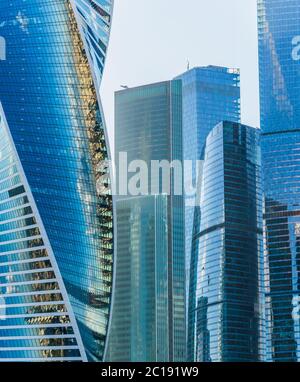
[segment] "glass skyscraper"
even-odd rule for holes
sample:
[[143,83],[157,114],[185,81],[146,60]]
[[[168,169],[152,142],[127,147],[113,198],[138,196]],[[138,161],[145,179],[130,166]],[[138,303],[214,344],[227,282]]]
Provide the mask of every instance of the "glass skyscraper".
[[259,338],[261,333],[260,322],[260,292],[262,243],[263,239],[262,218],[262,202],[260,148],[260,130],[231,122],[222,122],[211,131],[207,138],[204,153],[204,163],[200,197],[201,220],[196,237],[198,250],[195,322],[195,362],[253,362],[259,360],[260,346]]
[[115,306],[111,328],[111,335],[109,344],[108,359],[112,361],[159,361],[163,362],[169,360],[169,351],[168,294],[168,211],[167,197],[163,195],[151,196],[149,195],[119,200],[116,204],[117,208],[117,219],[118,255],[116,264],[117,270],[114,296]]
[[98,92],[102,74],[108,42],[113,4],[111,0],[34,0],[30,1],[16,0],[12,2],[0,0],[0,33],[6,43],[6,60],[0,61],[0,100],[1,104],[0,150],[0,361],[39,361],[50,360],[101,361],[104,356],[110,312],[112,285],[113,244],[113,219],[109,175],[101,162],[109,158],[104,121]]
[[261,110],[262,152],[264,176],[265,208],[264,220],[265,224],[265,238],[266,328],[267,339],[266,344],[266,361],[300,361],[300,253],[299,249],[300,229],[300,94],[300,10],[299,0],[258,0],[258,7],[260,86]]
[[[193,161],[192,167],[186,168],[185,177],[185,184],[197,187],[197,170],[195,161],[203,159],[203,153],[206,137],[216,124],[224,120],[230,120],[236,122],[240,122],[240,75],[238,69],[231,69],[223,67],[210,66],[206,67],[197,67],[188,71],[177,77],[182,80],[183,114],[183,156],[185,160]],[[192,247],[193,229],[199,217],[199,211],[194,209],[196,202],[196,195],[188,190],[186,190],[185,201],[185,240],[186,262],[186,276],[189,282],[187,284],[188,318],[188,358],[191,362],[194,358],[193,347],[194,328],[195,294],[196,281],[197,247]]]
[[[127,153],[128,166],[136,160],[143,160],[149,171],[149,183],[148,192],[138,196],[128,195],[119,196],[117,203],[117,253],[115,293],[107,361],[186,361],[185,285],[184,216],[184,201],[182,193],[182,182],[180,182],[181,196],[172,191],[168,194],[162,192],[161,184],[162,173],[150,177],[151,161],[182,161],[182,93],[181,81],[174,80],[125,90],[116,93],[115,102],[115,150],[117,169],[120,169],[119,153]],[[175,178],[172,171],[167,177],[173,185]],[[154,185],[159,186],[155,195],[152,189]]]

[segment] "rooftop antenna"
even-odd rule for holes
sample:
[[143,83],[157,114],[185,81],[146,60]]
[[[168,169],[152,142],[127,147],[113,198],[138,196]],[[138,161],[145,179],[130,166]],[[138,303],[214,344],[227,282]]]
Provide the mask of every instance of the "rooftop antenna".
[[187,60],[187,70],[190,70],[190,62],[191,61]]

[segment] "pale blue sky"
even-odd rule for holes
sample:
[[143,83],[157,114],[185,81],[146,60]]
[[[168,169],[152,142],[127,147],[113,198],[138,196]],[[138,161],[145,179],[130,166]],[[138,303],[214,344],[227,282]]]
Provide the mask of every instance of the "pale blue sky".
[[256,12],[256,0],[115,0],[115,7],[109,52],[101,91],[111,143],[113,145],[114,101],[114,91],[119,90],[121,85],[135,86],[170,79],[185,71],[189,59],[191,67],[206,65],[217,65],[241,68],[242,104],[242,122],[257,127],[259,123],[258,104],[258,82]]

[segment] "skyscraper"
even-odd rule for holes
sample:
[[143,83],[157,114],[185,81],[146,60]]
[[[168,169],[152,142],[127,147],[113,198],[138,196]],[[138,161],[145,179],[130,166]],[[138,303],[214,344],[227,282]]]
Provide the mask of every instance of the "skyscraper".
[[[203,159],[203,153],[206,137],[216,124],[224,120],[230,120],[234,122],[240,122],[240,75],[238,69],[231,69],[223,67],[210,66],[206,67],[198,67],[190,70],[184,73],[177,78],[182,80],[183,108],[183,156],[185,160],[193,161],[192,167],[186,167],[185,176],[185,185],[192,185],[197,188],[197,172],[195,161]],[[194,209],[196,202],[195,194],[186,189],[185,202],[185,240],[186,262],[186,278],[191,281],[187,283],[188,319],[188,359],[192,362],[194,355],[193,348],[195,299],[197,252],[196,246],[192,247],[193,230],[199,216],[199,211]]]
[[0,1],[0,33],[6,41],[6,60],[0,61],[1,140],[0,187],[0,361],[83,360],[102,361],[105,349],[111,301],[113,250],[112,202],[109,175],[101,163],[109,158],[104,121],[98,91],[102,74],[108,42],[111,20],[112,0],[35,0],[28,2],[16,0],[12,2]]
[[125,199],[117,200],[117,233],[118,241],[117,274],[115,286],[115,306],[111,328],[111,338],[108,355],[110,361],[159,361],[163,362],[169,360],[169,350],[168,293],[168,232],[168,209],[167,197],[163,195],[152,196],[151,195]]
[[267,348],[266,361],[300,361],[300,259],[299,244],[300,222],[300,156],[300,91],[300,12],[299,1],[293,0],[258,0],[259,51],[261,116],[262,142],[262,153],[264,176],[265,208],[264,220],[265,228],[266,320]]
[[204,164],[200,198],[201,220],[197,236],[199,252],[197,267],[196,305],[195,318],[195,360],[201,362],[251,362],[259,360],[260,312],[260,289],[262,242],[263,237],[262,222],[262,203],[260,145],[260,130],[230,122],[222,122],[215,127],[207,137],[204,154]]
[[[176,195],[172,188],[169,194],[163,192],[161,178],[167,178],[173,186],[176,176],[171,172],[165,177],[161,172],[151,176],[151,161],[158,161],[182,161],[182,104],[181,81],[167,81],[117,92],[115,99],[115,149],[117,168],[123,173],[128,170],[120,168],[119,154],[126,153],[129,166],[137,160],[143,160],[148,171],[148,190],[143,190],[141,195],[135,196],[131,194],[119,196],[117,203],[117,233],[116,292],[114,302],[108,356],[108,361],[186,361],[185,299],[184,210],[184,202],[182,192],[182,182],[179,184],[181,195]],[[152,186],[158,186],[157,192],[153,192]]]

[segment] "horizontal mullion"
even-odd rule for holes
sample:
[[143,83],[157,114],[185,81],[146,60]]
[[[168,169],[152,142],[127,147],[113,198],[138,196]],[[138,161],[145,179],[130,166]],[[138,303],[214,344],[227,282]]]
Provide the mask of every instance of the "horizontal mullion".
[[68,339],[74,338],[75,340],[76,338],[75,334],[63,334],[59,335],[50,335],[32,336],[15,336],[1,337],[0,335],[0,340],[10,341],[17,340],[25,340],[44,339],[59,339],[63,338]]
[[[47,306],[64,305],[65,307],[65,302],[61,300],[57,301],[41,302],[35,303],[31,303],[13,304],[7,304],[9,305],[0,304],[0,308],[4,308],[9,309],[9,308],[28,307],[32,307]],[[49,316],[53,315],[51,313],[53,312],[49,312],[48,316]]]
[[48,256],[44,257],[46,256],[42,257],[41,257],[29,259],[17,261],[14,261],[2,263],[0,261],[0,267],[16,265],[21,264],[25,264],[37,262],[48,260],[50,261],[50,258]]
[[59,283],[57,279],[50,278],[52,279],[39,280],[35,280],[20,282],[8,283],[4,283],[0,284],[0,287],[10,287],[19,286],[28,285],[43,284],[55,282]]
[[39,273],[49,272],[53,271],[54,273],[54,269],[52,267],[50,268],[43,268],[30,270],[22,271],[12,272],[0,273],[0,277],[2,277],[18,275],[32,274]]
[[26,296],[35,296],[51,294],[57,294],[61,293],[59,289],[55,290],[54,288],[54,290],[44,291],[26,292],[15,293],[9,294],[0,294],[0,297],[3,298],[19,297]]
[[[2,315],[6,318],[5,319],[24,318],[46,317],[55,317],[64,316],[68,317],[70,313],[66,312],[52,312],[50,313],[31,313],[25,314],[7,315]],[[31,325],[27,325],[26,327],[31,327]],[[0,324],[0,329],[4,328],[3,327],[2,328]],[[10,305],[6,306],[8,307],[12,306]]]

